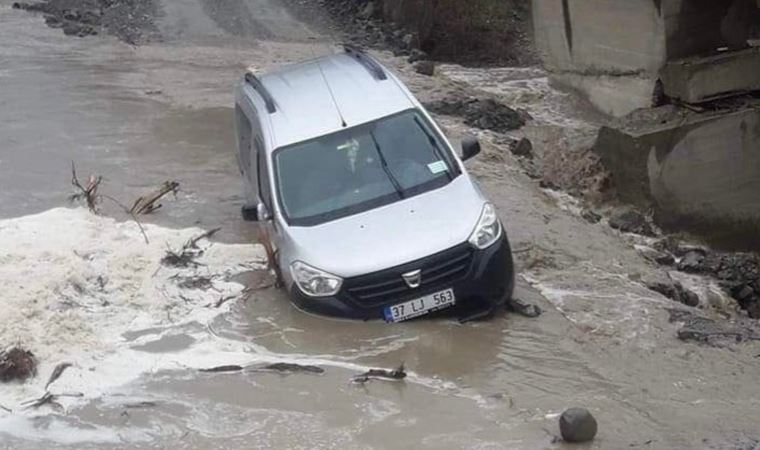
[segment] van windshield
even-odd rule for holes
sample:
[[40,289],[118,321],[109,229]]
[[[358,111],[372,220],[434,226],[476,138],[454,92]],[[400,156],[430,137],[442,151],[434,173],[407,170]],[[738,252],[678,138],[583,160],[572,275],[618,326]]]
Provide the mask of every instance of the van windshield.
[[289,223],[298,226],[314,225],[368,210],[441,187],[459,175],[458,167],[448,149],[423,115],[415,110],[410,110],[389,117],[279,149],[274,152],[274,164],[277,189],[281,207]]

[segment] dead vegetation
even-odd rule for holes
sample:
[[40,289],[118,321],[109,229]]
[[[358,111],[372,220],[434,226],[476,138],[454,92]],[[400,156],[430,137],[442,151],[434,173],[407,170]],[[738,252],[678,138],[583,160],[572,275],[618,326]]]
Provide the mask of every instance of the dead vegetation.
[[107,199],[123,209],[125,213],[129,214],[133,221],[137,224],[144,239],[147,245],[149,241],[148,237],[142,225],[135,215],[130,209],[125,206],[118,200],[111,196],[98,193],[99,187],[103,180],[102,176],[90,175],[86,187],[81,184],[77,176],[75,163],[72,160],[71,167],[72,177],[71,184],[79,191],[69,196],[69,200],[72,202],[84,200],[92,213],[99,214],[98,205],[102,199]]
[[177,286],[182,289],[197,290],[206,290],[210,289],[214,286],[210,277],[200,275],[191,277],[179,277],[175,275],[171,278],[179,279]]
[[195,259],[203,255],[204,250],[198,247],[198,242],[203,239],[209,239],[221,229],[218,227],[213,229],[209,230],[189,239],[183,245],[179,250],[167,249],[165,256],[161,260],[161,264],[166,266],[183,268],[188,267],[196,267],[200,265]]
[[130,209],[130,214],[137,215],[149,214],[163,206],[158,201],[167,194],[171,193],[175,195],[179,189],[179,183],[175,181],[165,181],[163,184],[153,191],[148,194],[137,198]]
[[406,378],[407,374],[403,363],[393,370],[381,369],[371,369],[361,374],[354,376],[351,381],[355,383],[366,383],[372,379],[391,380],[398,381]]
[[102,176],[90,175],[86,187],[82,185],[78,179],[74,161],[71,165],[72,178],[71,183],[78,191],[70,196],[69,199],[72,202],[85,200],[89,210],[94,213],[98,213],[97,205],[100,199],[98,193],[98,189],[102,181]]
[[18,347],[14,347],[8,350],[0,352],[0,381],[7,382],[14,380],[18,380],[23,381],[29,378],[36,376],[37,372],[37,359],[31,351]]
[[23,402],[22,405],[25,409],[36,409],[44,405],[49,405],[57,410],[62,410],[63,408],[61,404],[57,400],[63,397],[83,397],[84,393],[66,393],[56,394],[46,391],[41,397]]
[[58,364],[54,369],[49,378],[45,386],[45,390],[60,377],[67,368],[72,366],[72,364],[68,362],[64,362]]

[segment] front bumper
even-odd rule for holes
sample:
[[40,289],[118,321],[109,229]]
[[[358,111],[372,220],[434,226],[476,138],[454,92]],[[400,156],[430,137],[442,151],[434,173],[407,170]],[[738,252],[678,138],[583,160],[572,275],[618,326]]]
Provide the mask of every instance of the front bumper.
[[[472,250],[472,255],[465,273],[453,280],[443,279],[435,284],[414,289],[407,289],[395,295],[386,297],[370,304],[359,301],[349,293],[345,286],[334,297],[312,298],[302,293],[297,286],[293,285],[290,291],[291,299],[297,307],[308,312],[334,317],[364,320],[384,319],[383,311],[385,307],[404,302],[453,287],[457,305],[432,314],[437,315],[452,316],[462,319],[489,315],[508,300],[512,295],[515,276],[511,251],[507,236],[504,232],[500,241],[483,250]],[[416,269],[416,261],[390,270],[400,273]]]

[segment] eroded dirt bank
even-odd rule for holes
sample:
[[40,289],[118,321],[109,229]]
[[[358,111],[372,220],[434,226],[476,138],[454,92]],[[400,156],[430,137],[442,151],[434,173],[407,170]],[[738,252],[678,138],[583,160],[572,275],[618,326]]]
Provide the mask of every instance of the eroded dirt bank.
[[[306,315],[294,309],[279,290],[267,288],[216,308],[217,291],[194,289],[188,303],[177,293],[170,272],[150,276],[165,243],[175,246],[199,230],[223,226],[216,238],[234,245],[214,244],[221,253],[241,248],[243,263],[257,263],[252,231],[239,220],[240,188],[232,147],[230,88],[248,64],[264,69],[333,50],[321,29],[309,28],[276,2],[259,0],[222,4],[197,0],[161,3],[155,22],[162,39],[136,47],[107,36],[64,39],[60,31],[43,26],[41,18],[11,8],[11,1],[0,0],[0,60],[0,132],[6,143],[0,153],[0,233],[15,246],[0,253],[0,270],[13,280],[13,322],[0,315],[2,334],[25,331],[15,323],[27,319],[30,329],[58,322],[63,330],[33,344],[41,363],[38,376],[22,384],[0,384],[0,423],[2,441],[13,448],[157,448],[338,447],[349,448],[571,448],[555,441],[557,415],[569,406],[584,405],[596,415],[601,431],[589,448],[752,448],[756,443],[758,343],[722,339],[710,345],[679,341],[680,315],[671,323],[672,309],[719,322],[738,321],[735,306],[717,287],[690,276],[678,280],[700,296],[700,307],[691,308],[650,290],[645,283],[664,269],[639,254],[647,239],[583,219],[580,205],[558,190],[542,188],[526,169],[525,157],[511,153],[511,142],[529,137],[535,156],[580,148],[598,120],[570,97],[551,88],[540,68],[468,69],[452,65],[440,66],[436,77],[421,76],[401,57],[377,53],[427,103],[458,93],[489,94],[502,103],[531,115],[523,127],[500,133],[469,127],[459,116],[436,116],[452,138],[475,132],[484,144],[484,153],[468,166],[496,205],[510,235],[520,270],[518,296],[546,311],[538,320],[503,313],[489,321],[462,325],[447,320],[421,321],[397,325],[335,321]],[[106,192],[130,200],[169,177],[182,183],[178,196],[147,220],[150,247],[118,208],[104,207],[104,214],[125,221],[121,224],[78,210],[48,210],[67,203],[71,160],[77,161],[79,172],[104,174]],[[373,381],[357,387],[349,379],[373,367],[392,368],[405,361],[409,376],[402,382]],[[50,372],[60,361],[73,363],[49,389],[54,394],[83,393],[35,408],[24,408],[22,402],[42,396]],[[260,283],[255,272],[233,278],[236,259],[228,259],[216,274],[229,271],[228,289]],[[325,372],[283,373],[257,369],[276,362],[318,366]],[[122,283],[138,294],[133,305],[108,296],[112,284]],[[143,301],[163,313],[133,321]],[[57,275],[48,283],[28,282],[35,270]],[[222,365],[245,367],[238,371],[200,371]],[[43,262],[68,268],[63,274],[44,270]],[[66,324],[98,319],[89,329]],[[51,239],[65,226],[72,239]],[[40,232],[24,241],[19,238],[33,228]],[[101,274],[111,274],[103,288],[97,280]],[[11,305],[7,295],[0,297],[4,309]]]

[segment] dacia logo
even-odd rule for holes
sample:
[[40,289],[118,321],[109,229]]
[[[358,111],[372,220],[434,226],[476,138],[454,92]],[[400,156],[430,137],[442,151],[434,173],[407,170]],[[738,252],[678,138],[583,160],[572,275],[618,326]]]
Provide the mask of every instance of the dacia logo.
[[413,289],[419,287],[421,283],[421,270],[417,270],[402,274],[404,280],[409,287]]

